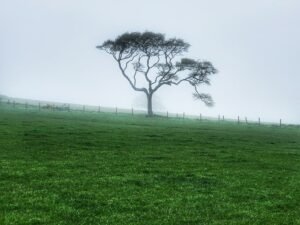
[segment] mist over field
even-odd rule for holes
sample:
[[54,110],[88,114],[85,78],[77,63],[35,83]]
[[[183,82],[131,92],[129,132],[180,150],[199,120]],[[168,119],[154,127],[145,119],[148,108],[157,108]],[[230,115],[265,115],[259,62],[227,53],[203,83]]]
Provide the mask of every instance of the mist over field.
[[192,90],[189,86],[167,87],[160,90],[154,95],[154,110],[175,112],[183,112],[197,115],[201,113],[208,116],[224,115],[231,118],[239,116],[255,120],[259,117],[265,121],[277,121],[281,118],[286,123],[300,123],[300,70],[298,65],[300,56],[300,20],[299,16],[300,4],[299,0],[261,0],[248,1],[228,0],[199,1],[193,0],[186,2],[174,0],[158,1],[142,1],[134,0],[120,1],[114,0],[110,1],[32,0],[25,1],[17,0],[2,0],[0,10],[0,94],[14,97],[73,103],[129,108],[146,108],[146,100],[144,96],[133,91],[122,76],[112,57],[94,48],[106,40],[115,38],[124,32],[149,31],[164,33],[167,38],[178,37],[191,44],[187,57],[211,61],[219,71],[212,79],[212,85],[199,88],[204,92],[210,93],[216,103],[214,107],[208,108],[202,102],[193,100]]
[[300,69],[299,65],[300,53],[300,0],[255,0],[251,1],[231,0],[190,0],[186,1],[172,0],[91,0],[87,1],[67,0],[0,0],[0,225],[85,225],[89,224],[138,225],[261,224],[284,225],[300,224]]

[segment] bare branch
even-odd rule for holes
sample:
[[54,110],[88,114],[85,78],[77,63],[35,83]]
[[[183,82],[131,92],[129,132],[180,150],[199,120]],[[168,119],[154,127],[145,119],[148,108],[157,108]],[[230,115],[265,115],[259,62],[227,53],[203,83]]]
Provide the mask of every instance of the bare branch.
[[195,92],[193,95],[195,99],[198,99],[202,101],[209,107],[210,107],[214,106],[214,102],[212,98],[209,94],[201,93],[199,93],[196,86],[194,86]]
[[150,70],[151,69],[157,66],[160,61],[160,55],[159,54],[155,55],[157,56],[157,61],[154,63],[152,64],[154,65],[150,66]]
[[148,92],[146,88],[138,88],[134,85],[137,85],[133,83],[127,75],[122,67],[120,60],[118,60],[118,64],[123,76],[127,79],[132,88],[136,91],[140,91],[145,93],[148,94]]
[[[128,64],[134,60],[138,55],[139,54],[135,54],[131,59],[126,62],[124,70],[126,70],[128,66]],[[124,60],[124,58],[122,59],[119,61]]]

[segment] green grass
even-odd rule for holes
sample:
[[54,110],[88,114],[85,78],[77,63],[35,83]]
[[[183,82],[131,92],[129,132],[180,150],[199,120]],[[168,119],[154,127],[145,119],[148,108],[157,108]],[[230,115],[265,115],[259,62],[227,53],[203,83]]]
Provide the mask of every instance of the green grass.
[[45,111],[14,109],[10,106],[0,105],[0,224],[36,225],[41,224],[61,225],[134,224],[162,225],[167,224],[260,224],[264,225],[269,224],[287,225],[300,224],[300,128],[296,126],[265,126],[237,124],[226,122],[202,122],[195,120],[148,118],[140,116],[71,112],[49,112]]

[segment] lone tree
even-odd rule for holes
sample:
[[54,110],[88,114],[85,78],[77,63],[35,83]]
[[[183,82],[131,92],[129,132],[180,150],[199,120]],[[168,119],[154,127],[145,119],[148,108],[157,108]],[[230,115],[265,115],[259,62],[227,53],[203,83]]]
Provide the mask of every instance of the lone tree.
[[188,58],[178,58],[184,53],[188,51],[190,45],[181,39],[174,38],[166,39],[164,35],[159,33],[147,32],[142,33],[136,32],[126,33],[121,35],[114,40],[108,40],[96,48],[111,54],[118,64],[120,70],[131,86],[135,91],[144,92],[147,98],[148,106],[148,115],[153,116],[152,103],[152,99],[153,95],[157,90],[165,85],[178,85],[185,82],[191,85],[194,89],[194,98],[202,100],[208,106],[212,106],[213,102],[212,98],[209,94],[199,93],[198,86],[202,84],[210,85],[210,75],[217,73],[217,71],[209,61],[201,61]]

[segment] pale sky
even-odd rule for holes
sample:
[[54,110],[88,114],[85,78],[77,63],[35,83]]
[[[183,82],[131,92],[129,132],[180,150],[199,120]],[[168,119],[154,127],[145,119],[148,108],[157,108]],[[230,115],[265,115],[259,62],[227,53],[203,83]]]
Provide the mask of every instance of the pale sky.
[[212,95],[216,104],[213,108],[208,108],[201,102],[194,100],[192,96],[193,89],[188,86],[164,88],[156,92],[154,110],[195,114],[201,113],[208,116],[224,115],[228,118],[245,117],[255,120],[259,117],[266,121],[277,121],[281,118],[288,123],[300,123],[300,0],[253,0],[249,1],[233,0],[188,0],[184,1],[174,0],[113,0],[107,1],[95,0],[0,0],[0,94],[16,97],[43,100],[128,108],[138,107],[146,101],[141,93],[134,92],[121,74],[111,56],[96,49],[95,46],[101,44],[108,39],[113,39],[124,32],[147,31],[164,33],[167,38],[178,37],[191,44],[190,51],[184,56],[192,58],[210,60],[220,72],[212,78],[212,85],[199,89]]

